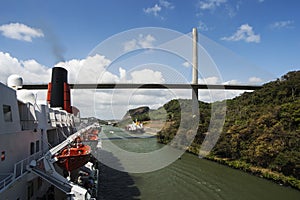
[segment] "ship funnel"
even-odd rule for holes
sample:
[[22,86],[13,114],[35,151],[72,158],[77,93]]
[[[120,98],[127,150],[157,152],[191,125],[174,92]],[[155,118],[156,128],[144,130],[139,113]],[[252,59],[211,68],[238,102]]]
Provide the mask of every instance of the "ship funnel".
[[51,81],[48,85],[48,91],[47,100],[50,105],[50,107],[60,107],[70,113],[72,112],[71,106],[70,89],[68,83],[67,74],[67,70],[63,68],[59,67],[54,67],[52,70],[52,76]]

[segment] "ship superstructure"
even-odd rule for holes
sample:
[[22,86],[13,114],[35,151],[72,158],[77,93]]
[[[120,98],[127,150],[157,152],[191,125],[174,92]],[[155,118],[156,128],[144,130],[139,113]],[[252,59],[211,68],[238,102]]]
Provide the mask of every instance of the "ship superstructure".
[[[67,79],[67,72],[64,68],[56,67],[52,71],[52,79],[48,87],[47,102],[37,102],[35,94],[30,91],[21,89],[23,81],[20,76],[13,75],[8,78],[7,85],[0,83],[0,151],[1,155],[0,166],[0,199],[16,199],[20,200],[31,199],[90,199],[90,195],[88,189],[80,186],[74,182],[70,175],[76,176],[79,166],[76,166],[76,170],[73,174],[70,170],[67,174],[63,169],[58,167],[57,162],[60,154],[65,150],[78,138],[95,127],[94,124],[76,131],[75,124],[80,122],[78,109],[72,108],[71,104],[70,91]],[[89,160],[84,156],[85,160],[80,164],[83,165]],[[84,148],[83,143],[82,149],[89,149],[88,147]]]

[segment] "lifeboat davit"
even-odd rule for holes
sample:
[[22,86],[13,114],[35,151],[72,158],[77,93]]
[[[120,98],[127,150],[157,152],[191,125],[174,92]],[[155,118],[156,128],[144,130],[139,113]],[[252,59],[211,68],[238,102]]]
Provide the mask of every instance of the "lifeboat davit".
[[82,144],[81,140],[79,137],[75,139],[75,142],[63,149],[56,157],[58,160],[57,164],[68,171],[72,171],[79,168],[83,166],[89,161],[91,152],[91,147],[87,145]]

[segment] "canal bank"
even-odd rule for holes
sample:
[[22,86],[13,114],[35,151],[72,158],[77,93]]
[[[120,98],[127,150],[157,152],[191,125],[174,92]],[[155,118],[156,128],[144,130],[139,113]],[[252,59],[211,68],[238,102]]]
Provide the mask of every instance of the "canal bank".
[[270,180],[280,185],[283,185],[288,187],[292,187],[300,191],[300,180],[290,176],[286,176],[280,173],[272,171],[269,169],[258,167],[242,161],[235,160],[231,160],[224,158],[220,158],[212,156],[207,156],[205,159],[213,161],[223,165],[225,165],[235,169],[241,170],[250,174],[256,176]]
[[[300,180],[290,176],[285,176],[284,174],[277,172],[264,168],[252,165],[244,161],[228,159],[229,158],[222,158],[212,155],[207,155],[204,159],[212,161],[232,168],[235,169],[241,170],[252,175],[269,180],[280,185],[291,187],[300,191]],[[187,152],[197,156],[199,155],[198,152],[200,148],[192,147],[194,148],[187,148]]]

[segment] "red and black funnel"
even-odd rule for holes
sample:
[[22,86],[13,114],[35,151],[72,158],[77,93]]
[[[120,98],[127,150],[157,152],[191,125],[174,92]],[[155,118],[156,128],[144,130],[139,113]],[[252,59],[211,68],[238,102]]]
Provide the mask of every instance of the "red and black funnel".
[[59,67],[54,67],[52,70],[52,76],[51,81],[48,85],[48,89],[47,100],[50,105],[50,107],[60,107],[67,111],[67,112],[72,113],[71,102],[70,92],[70,88],[68,84],[68,77],[67,70],[63,68]]

